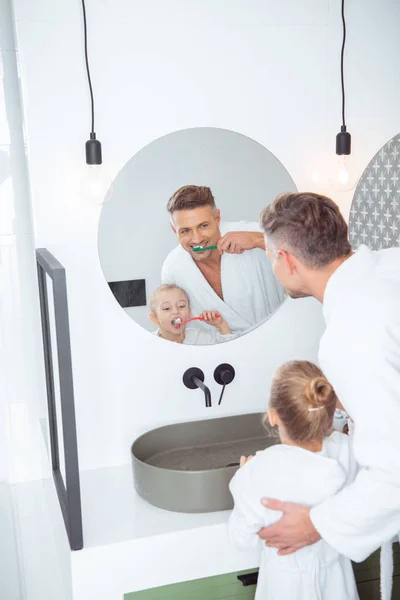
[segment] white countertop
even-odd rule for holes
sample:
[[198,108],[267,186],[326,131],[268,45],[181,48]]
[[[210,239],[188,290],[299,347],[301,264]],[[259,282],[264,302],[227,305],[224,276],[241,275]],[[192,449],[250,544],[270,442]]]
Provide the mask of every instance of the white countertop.
[[154,507],[140,497],[134,489],[131,463],[120,466],[80,472],[82,505],[84,548],[80,551],[71,553],[74,600],[87,600],[88,589],[92,598],[99,600],[119,600],[128,592],[158,587],[185,581],[256,568],[259,563],[259,552],[255,550],[243,552],[233,547],[229,540],[226,526],[230,511],[197,514],[175,513]]
[[136,539],[211,526],[226,523],[230,515],[230,511],[194,514],[171,512],[153,506],[139,496],[134,488],[131,463],[120,466],[84,471],[80,473],[84,546],[88,548],[123,542]]

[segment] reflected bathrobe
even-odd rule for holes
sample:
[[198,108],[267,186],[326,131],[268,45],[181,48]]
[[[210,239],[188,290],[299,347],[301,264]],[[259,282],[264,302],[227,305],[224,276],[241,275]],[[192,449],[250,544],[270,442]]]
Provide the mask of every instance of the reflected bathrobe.
[[230,484],[230,489],[234,499],[234,507],[228,525],[230,538],[235,545],[242,549],[250,548],[259,544],[262,548],[256,600],[357,600],[358,596],[351,561],[341,555],[323,540],[287,556],[278,556],[278,551],[263,544],[257,534],[260,529],[275,522],[282,516],[281,512],[266,509],[260,502],[261,497],[278,498],[283,501],[290,501],[309,506],[313,506],[332,496],[354,479],[357,467],[351,449],[351,439],[342,433],[334,432],[324,440],[322,452],[314,453],[295,446],[277,445],[260,452],[240,469],[236,473]]
[[311,520],[323,539],[340,552],[355,561],[362,561],[385,542],[391,540],[400,530],[400,249],[396,248],[373,252],[362,245],[356,253],[343,263],[329,279],[324,296],[323,311],[327,326],[320,343],[319,360],[322,370],[334,388],[340,401],[354,422],[353,445],[355,457],[360,466],[355,482],[310,511]]
[[[207,325],[208,329],[200,329],[194,326],[190,327],[186,327],[184,341],[183,339],[183,344],[190,345],[211,345],[230,341],[238,337],[234,334],[222,334],[213,326]],[[159,336],[159,328],[153,332],[154,335]]]
[[[196,316],[206,310],[214,310],[219,312],[227,323],[233,333],[244,333],[263,321],[280,306],[285,296],[283,289],[273,274],[271,265],[264,250],[256,249],[246,251],[242,254],[232,254],[224,253],[221,258],[221,279],[223,295],[223,301],[209,284],[188,252],[179,246],[169,253],[162,266],[161,279],[163,283],[173,283],[184,289],[188,295],[191,306],[192,314]],[[220,230],[222,235],[230,231],[261,231],[256,223],[242,222],[234,223],[221,223]]]

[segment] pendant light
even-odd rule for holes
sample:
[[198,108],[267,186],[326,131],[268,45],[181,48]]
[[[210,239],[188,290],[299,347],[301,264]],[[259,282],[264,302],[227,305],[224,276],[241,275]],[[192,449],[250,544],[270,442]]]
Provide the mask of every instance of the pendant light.
[[87,25],[85,0],[82,0],[83,21],[84,29],[84,42],[85,60],[88,83],[91,100],[91,126],[90,139],[85,143],[86,157],[86,163],[89,165],[102,165],[102,150],[100,141],[96,139],[96,135],[94,129],[94,99],[89,66],[87,42]]
[[102,162],[102,149],[100,141],[97,139],[94,127],[94,97],[91,79],[88,56],[87,31],[87,22],[85,0],[81,0],[82,4],[84,35],[84,46],[86,70],[91,102],[91,124],[90,139],[85,143],[86,167],[83,177],[82,189],[85,200],[90,204],[97,205],[101,205],[104,201],[107,192],[110,188],[110,181],[106,171]]
[[344,7],[344,0],[341,1],[341,13],[343,29],[343,36],[341,52],[341,79],[342,101],[342,123],[341,130],[336,137],[336,160],[331,172],[330,181],[331,186],[337,191],[348,191],[355,187],[357,179],[351,161],[351,136],[346,127],[345,112],[345,96],[344,73],[344,55],[346,39],[346,25]]

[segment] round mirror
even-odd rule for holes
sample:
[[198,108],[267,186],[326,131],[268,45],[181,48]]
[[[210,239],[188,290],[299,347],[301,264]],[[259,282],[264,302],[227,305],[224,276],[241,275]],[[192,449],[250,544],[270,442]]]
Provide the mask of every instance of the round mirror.
[[102,209],[99,226],[99,256],[105,277],[115,298],[130,317],[150,332],[164,339],[187,344],[204,345],[228,341],[247,332],[267,319],[283,302],[285,293],[273,274],[271,264],[265,253],[263,236],[259,224],[260,213],[282,191],[297,191],[293,180],[278,159],[257,142],[237,133],[217,128],[193,128],[172,133],[154,141],[139,152],[124,166],[113,183],[113,193]]

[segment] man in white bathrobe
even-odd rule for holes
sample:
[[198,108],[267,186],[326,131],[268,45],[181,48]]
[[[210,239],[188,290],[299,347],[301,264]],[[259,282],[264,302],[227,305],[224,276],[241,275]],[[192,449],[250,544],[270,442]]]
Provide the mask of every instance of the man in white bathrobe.
[[385,542],[391,540],[400,530],[400,247],[373,252],[363,245],[354,254],[349,244],[347,226],[338,208],[329,198],[309,193],[290,193],[280,195],[263,213],[261,220],[265,233],[267,254],[272,262],[274,273],[292,298],[312,296],[322,302],[326,328],[320,344],[319,359],[321,368],[333,386],[341,403],[354,423],[353,448],[360,469],[354,483],[310,510],[306,507],[271,499],[262,500],[266,507],[284,511],[279,522],[260,531],[259,535],[272,547],[280,548],[280,554],[287,554],[323,538],[336,550],[355,561],[362,561]]
[[[279,307],[285,297],[283,289],[274,276],[270,263],[265,253],[264,235],[257,223],[241,223],[227,224],[221,223],[220,212],[216,206],[210,187],[189,185],[178,189],[169,200],[167,208],[171,217],[171,226],[179,241],[180,245],[170,252],[163,264],[161,278],[163,283],[175,284],[185,290],[189,297],[193,317],[210,310],[218,311],[229,326],[233,334],[245,332],[264,320]],[[216,250],[194,251],[195,246],[217,246]]]

